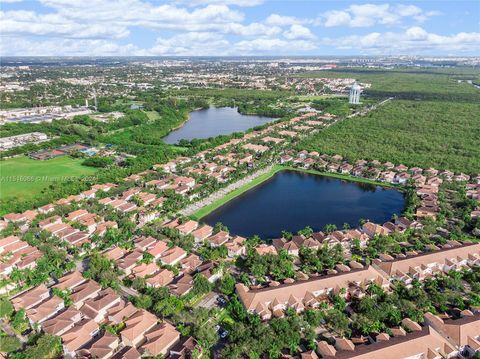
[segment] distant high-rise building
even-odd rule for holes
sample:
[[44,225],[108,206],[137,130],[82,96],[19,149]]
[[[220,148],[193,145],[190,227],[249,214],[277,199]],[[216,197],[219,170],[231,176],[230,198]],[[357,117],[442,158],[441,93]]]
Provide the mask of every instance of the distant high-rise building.
[[355,82],[352,86],[350,90],[349,97],[349,103],[352,104],[356,104],[354,105],[360,104],[360,99],[361,87]]

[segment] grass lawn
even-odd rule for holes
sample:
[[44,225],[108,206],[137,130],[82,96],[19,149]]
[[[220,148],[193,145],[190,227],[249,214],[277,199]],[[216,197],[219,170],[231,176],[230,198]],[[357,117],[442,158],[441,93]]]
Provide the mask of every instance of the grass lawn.
[[144,111],[150,121],[156,120],[161,118],[160,114],[156,111]]
[[122,99],[118,99],[115,101],[115,105],[123,105],[125,104],[130,106],[131,105],[143,105],[143,101],[130,100]]
[[189,150],[189,148],[188,147],[184,147],[175,145],[169,145],[173,152],[177,154],[183,154]]
[[380,183],[376,181],[351,176],[338,173],[323,172],[312,170],[291,167],[280,165],[274,165],[270,171],[256,178],[252,181],[237,189],[227,194],[223,197],[212,203],[202,208],[190,216],[193,219],[198,221],[203,217],[215,210],[236,197],[253,188],[272,177],[281,170],[290,170],[335,178],[348,181],[365,183],[384,187],[395,188],[399,187],[395,185],[386,183]]
[[97,170],[91,167],[81,166],[83,159],[73,159],[67,156],[58,157],[54,159],[43,161],[31,159],[25,156],[20,156],[0,162],[0,201],[9,198],[16,197],[21,200],[28,200],[40,195],[42,189],[46,188],[53,181],[61,179],[63,177],[87,175],[93,175]]

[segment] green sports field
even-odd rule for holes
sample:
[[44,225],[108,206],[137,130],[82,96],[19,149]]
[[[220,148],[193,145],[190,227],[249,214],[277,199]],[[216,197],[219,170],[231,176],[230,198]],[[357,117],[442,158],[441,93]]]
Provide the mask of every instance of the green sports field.
[[16,197],[22,200],[28,200],[40,195],[41,191],[54,181],[58,181],[73,177],[77,177],[83,175],[93,175],[97,170],[91,167],[81,166],[83,159],[73,159],[67,156],[58,157],[54,159],[44,161],[34,160],[24,156],[21,156],[0,162],[0,200]]

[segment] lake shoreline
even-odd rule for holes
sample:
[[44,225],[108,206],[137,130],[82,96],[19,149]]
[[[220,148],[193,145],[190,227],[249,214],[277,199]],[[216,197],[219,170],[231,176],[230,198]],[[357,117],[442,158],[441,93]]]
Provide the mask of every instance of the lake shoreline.
[[[211,201],[192,213],[188,212],[182,212],[182,214],[186,215],[195,220],[200,220],[222,206],[253,188],[261,184],[271,178],[280,171],[293,171],[343,180],[349,182],[353,182],[367,184],[389,189],[394,189],[402,193],[404,189],[400,186],[352,176],[343,174],[299,168],[277,164],[272,166],[268,172],[260,174],[252,180],[230,191],[224,193],[223,197]],[[237,181],[236,183],[244,181],[244,179]],[[226,191],[223,189],[215,193],[215,194],[221,191]]]
[[[210,196],[203,200],[206,203],[192,213],[188,207],[181,212],[184,215],[190,216],[192,219],[199,220],[223,205],[244,193],[250,189],[253,188],[269,179],[276,173],[282,170],[282,168],[275,168],[278,166],[269,167],[260,170],[255,173],[228,186],[210,195]],[[230,186],[234,187],[229,190]]]
[[222,135],[229,135],[236,132],[244,132],[252,128],[277,120],[277,118],[253,114],[251,115],[245,115],[238,112],[238,107],[218,107],[212,106],[207,108],[198,108],[189,112],[185,120],[180,124],[168,132],[162,139],[164,143],[171,145],[178,145],[181,140],[185,140],[190,141],[194,139],[202,139],[213,138]]
[[189,112],[188,113],[184,121],[183,121],[177,126],[170,129],[169,131],[162,139],[166,137],[172,132],[177,130],[183,127],[189,121],[191,117],[190,115],[192,112],[199,111],[204,109],[206,108],[196,108]]
[[333,224],[339,229],[346,223],[354,229],[361,220],[383,223],[391,220],[393,215],[401,215],[405,208],[405,198],[403,192],[394,187],[384,186],[380,183],[365,181],[353,181],[345,176],[320,175],[317,171],[308,171],[276,165],[257,179],[217,200],[196,213],[202,222],[212,226],[219,222],[223,223],[233,234],[248,237],[258,235],[264,240],[277,238],[283,230],[294,233],[308,225],[315,231],[323,231],[326,225]]

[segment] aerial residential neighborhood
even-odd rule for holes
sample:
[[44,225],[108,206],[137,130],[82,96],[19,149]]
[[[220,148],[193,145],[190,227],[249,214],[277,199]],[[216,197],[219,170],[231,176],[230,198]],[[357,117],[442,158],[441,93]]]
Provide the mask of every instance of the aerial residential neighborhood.
[[0,358],[25,359],[79,358],[224,359],[480,359],[480,42],[478,2],[474,1],[409,2],[228,0],[170,1],[131,0],[86,2],[1,0],[0,65]]
[[[271,125],[190,157],[181,156],[164,164],[153,164],[151,169],[127,176],[117,183],[97,184],[82,192],[22,213],[9,213],[2,216],[4,232],[17,228],[21,236],[10,235],[2,239],[2,275],[4,279],[3,294],[14,293],[11,302],[16,312],[23,312],[28,325],[37,326],[44,332],[61,338],[64,355],[111,357],[120,351],[142,355],[168,355],[173,350],[203,352],[195,337],[183,336],[169,320],[150,312],[141,299],[160,291],[168,296],[163,301],[179,300],[189,302],[199,299],[231,275],[237,263],[286,256],[292,274],[265,273],[265,277],[258,277],[255,267],[241,265],[251,284],[236,283],[233,291],[244,311],[265,321],[288,316],[291,310],[299,314],[332,306],[332,296],[347,302],[368,298],[372,286],[389,294],[401,282],[407,289],[441,274],[462,273],[466,268],[475,270],[480,262],[480,246],[475,241],[447,239],[448,229],[436,229],[443,239],[436,244],[426,242],[423,247],[401,242],[402,251],[386,252],[366,263],[356,253],[376,246],[371,244],[384,236],[424,235],[425,226],[441,212],[438,194],[444,181],[453,184],[473,199],[480,194],[480,177],[375,161],[358,161],[350,163],[338,154],[334,156],[294,149],[295,143],[314,129],[321,130],[337,121],[335,116],[308,113]],[[184,217],[215,203],[229,187],[240,188],[247,176],[251,182],[269,172],[287,169],[323,171],[405,188],[409,194],[418,198],[408,211],[412,214],[381,223],[367,221],[356,228],[326,228],[322,231],[304,230],[293,236],[281,233],[268,245],[231,233],[227,229]],[[314,351],[305,350],[302,355],[352,357],[388,355],[387,340],[398,342],[409,356],[419,355],[418,346],[408,343],[423,340],[421,345],[438,354],[437,340],[451,353],[474,352],[479,348],[476,334],[480,327],[480,319],[472,306],[447,317],[429,312],[415,320],[406,316],[400,324],[361,342],[371,344],[364,350],[357,337],[334,336],[327,340],[317,340]],[[28,234],[48,238],[46,242],[62,248],[63,274],[37,286],[28,286],[23,278],[13,279],[16,273],[39,270],[37,261],[45,254],[20,238]],[[301,269],[312,264],[308,252],[325,251],[344,253],[323,269]],[[442,324],[445,320],[464,334],[455,345],[442,336]],[[140,233],[144,230],[151,235],[122,234],[119,229],[126,226]],[[279,138],[271,146],[260,145],[266,138]]]

